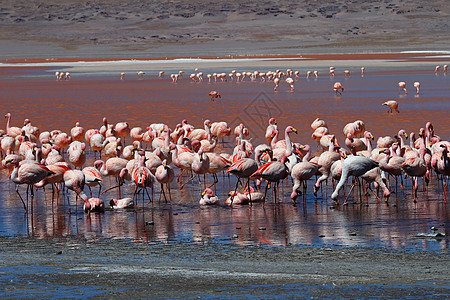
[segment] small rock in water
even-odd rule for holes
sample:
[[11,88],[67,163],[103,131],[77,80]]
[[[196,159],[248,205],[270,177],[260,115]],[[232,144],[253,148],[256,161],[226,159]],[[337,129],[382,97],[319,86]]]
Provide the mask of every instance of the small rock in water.
[[154,222],[152,221],[147,221],[146,224],[147,226],[154,225]]
[[325,237],[325,235],[319,235],[320,239],[321,238]]
[[237,239],[238,237],[237,233],[236,235],[235,233],[232,237],[234,238],[232,239]]
[[354,236],[358,235],[354,232],[353,232],[348,235],[352,236]]
[[441,239],[445,238],[446,235],[443,233],[439,232],[439,230],[435,227],[434,226],[430,228],[430,232],[425,233],[421,233],[417,234],[417,237],[422,238],[432,238]]
[[259,230],[266,230],[266,228],[264,227],[259,227]]

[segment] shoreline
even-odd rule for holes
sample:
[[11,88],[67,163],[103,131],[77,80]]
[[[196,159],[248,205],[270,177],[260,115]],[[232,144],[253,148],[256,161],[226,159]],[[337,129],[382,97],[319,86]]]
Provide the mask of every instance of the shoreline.
[[32,64],[55,63],[97,62],[143,62],[148,61],[153,62],[172,61],[191,62],[202,61],[209,62],[213,60],[223,61],[226,60],[265,60],[269,61],[276,60],[305,60],[312,61],[333,60],[337,61],[354,60],[394,60],[429,61],[444,61],[450,58],[450,52],[444,51],[405,51],[403,52],[390,52],[368,53],[348,53],[344,54],[340,53],[316,54],[278,55],[237,55],[215,56],[185,56],[151,57],[135,57],[131,58],[115,57],[77,57],[69,58],[65,57],[49,58],[35,58],[13,59],[0,59],[0,67],[4,64]]

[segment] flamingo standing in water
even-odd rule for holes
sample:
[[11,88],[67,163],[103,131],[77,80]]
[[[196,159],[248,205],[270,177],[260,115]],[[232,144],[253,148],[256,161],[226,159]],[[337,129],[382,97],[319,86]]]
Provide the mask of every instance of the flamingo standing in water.
[[344,90],[344,89],[341,83],[339,82],[335,82],[333,86],[333,90],[335,91],[336,95],[339,93],[341,95]]
[[207,94],[211,97],[210,100],[214,102],[214,99],[221,98],[221,95],[216,91],[212,91]]
[[406,84],[405,82],[400,82],[398,83],[399,89],[400,89],[404,91],[406,96],[407,93]]
[[[45,166],[36,162],[30,161],[24,161],[20,163],[19,159],[17,157],[13,157],[5,160],[4,166],[8,168],[9,165],[15,166],[10,175],[11,180],[16,184],[20,185],[23,184],[27,184],[27,203],[28,201],[28,193],[30,193],[33,201],[34,196],[33,189],[33,185],[39,182],[54,173]],[[16,188],[16,192],[19,196],[23,204],[26,211],[28,210],[27,206],[25,203],[18,190],[18,185]]]
[[416,94],[419,95],[420,83],[421,82],[414,82],[414,86],[416,89]]
[[162,192],[167,203],[167,199],[164,191],[164,187],[163,185],[165,184],[168,190],[169,194],[169,199],[171,199],[170,190],[170,184],[173,180],[175,175],[174,170],[167,164],[167,160],[163,160],[162,165],[158,166],[155,173],[155,176],[158,182],[160,183]]
[[7,118],[6,130],[6,134],[9,136],[14,138],[21,135],[22,131],[21,128],[17,127],[12,127],[10,126],[11,118],[11,113],[8,112],[5,116],[5,118]]
[[290,78],[286,78],[286,80],[285,80],[287,84],[289,84],[291,88],[291,91],[294,91],[295,87],[294,89],[294,81],[293,79],[289,77]]
[[342,173],[341,178],[338,183],[331,197],[337,206],[338,204],[338,195],[340,190],[344,185],[350,176],[359,177],[363,175],[374,168],[378,167],[378,163],[371,159],[363,156],[352,156],[347,157],[342,164]]
[[394,109],[397,113],[399,113],[398,106],[398,102],[394,100],[390,100],[385,102],[381,105],[385,105],[385,106],[389,107],[388,113],[392,113]]
[[276,78],[273,80],[275,84],[274,91],[277,91],[278,89],[279,84],[280,80],[279,78]]

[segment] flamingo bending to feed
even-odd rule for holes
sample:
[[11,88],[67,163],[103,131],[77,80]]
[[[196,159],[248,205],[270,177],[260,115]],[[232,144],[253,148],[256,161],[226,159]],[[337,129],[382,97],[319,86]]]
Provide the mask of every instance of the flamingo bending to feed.
[[[340,190],[345,184],[347,180],[350,176],[359,177],[363,175],[374,168],[378,167],[378,163],[371,159],[361,156],[349,156],[342,162],[342,173],[341,178],[338,183],[331,197],[337,206],[339,204],[338,199],[338,195]],[[352,188],[355,186],[353,184]]]
[[114,199],[110,200],[110,207],[113,209],[121,209],[132,208],[135,206],[132,198],[127,197],[127,198],[118,199]]
[[416,89],[416,94],[419,95],[420,83],[421,82],[414,82],[414,86]]
[[400,82],[398,83],[399,89],[400,89],[404,91],[406,96],[407,93],[406,84],[405,82]]
[[221,95],[216,91],[212,91],[207,94],[210,96],[210,100],[214,102],[214,99],[221,98]]
[[385,102],[381,105],[384,105],[388,107],[389,107],[388,113],[392,113],[394,109],[397,113],[400,113],[398,109],[398,102],[394,100],[390,100]]
[[335,82],[333,86],[333,90],[334,90],[337,96],[337,94],[341,95],[344,90],[344,89],[341,83],[339,82]]
[[209,188],[206,188],[202,193],[201,195],[202,197],[199,202],[199,203],[201,206],[212,205],[217,205],[219,204],[219,200],[217,196],[215,196],[213,191]]

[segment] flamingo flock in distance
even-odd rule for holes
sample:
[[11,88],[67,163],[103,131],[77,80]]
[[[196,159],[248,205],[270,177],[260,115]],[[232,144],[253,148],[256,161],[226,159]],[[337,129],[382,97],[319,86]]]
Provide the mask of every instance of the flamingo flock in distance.
[[[285,201],[279,190],[285,183],[292,182],[291,201],[295,204],[299,196],[306,200],[308,182],[313,181],[313,194],[317,197],[324,183],[330,180],[336,185],[330,199],[337,205],[341,204],[339,196],[343,190],[345,205],[355,186],[387,203],[391,194],[399,189],[405,190],[404,175],[411,179],[411,193],[416,203],[418,196],[418,180],[422,179],[425,189],[429,188],[429,183],[432,179],[442,181],[443,199],[446,199],[450,169],[450,142],[441,139],[435,132],[431,121],[418,130],[417,135],[413,132],[409,135],[401,128],[395,136],[379,136],[375,146],[371,144],[374,138],[361,119],[345,124],[341,134],[331,132],[325,120],[317,118],[311,123],[311,141],[295,142],[296,129],[288,124],[282,130],[274,118],[269,118],[263,139],[268,143],[253,145],[252,129],[241,123],[232,130],[225,121],[215,122],[206,119],[201,127],[196,127],[184,119],[173,127],[163,123],[153,123],[146,127],[131,127],[129,122],[109,123],[106,117],[99,123],[99,127],[85,130],[78,121],[68,134],[59,130],[42,131],[26,119],[22,127],[11,126],[12,114],[6,113],[6,130],[0,132],[0,144],[3,158],[2,166],[10,170],[9,176],[24,207],[28,211],[30,195],[32,204],[36,190],[49,186],[53,189],[52,197],[60,197],[61,190],[72,191],[83,203],[83,208],[87,213],[105,211],[105,204],[101,197],[107,191],[118,188],[118,197],[108,202],[113,209],[137,207],[137,197],[140,193],[150,201],[154,201],[156,187],[159,183],[160,201],[170,202],[175,177],[177,188],[181,190],[187,185],[199,185],[202,191],[199,202],[201,206],[225,204],[230,206],[252,204],[267,201],[269,188],[274,203]],[[237,177],[236,185],[230,187],[229,197],[224,201],[215,193],[220,173]],[[126,181],[135,185],[133,196],[122,198],[121,188]],[[228,149],[220,141],[233,135],[236,147]],[[113,177],[116,183],[101,192],[105,184],[105,177]],[[19,191],[20,185],[27,185],[26,201]],[[97,195],[93,196],[92,188],[99,186]],[[349,177],[354,178],[348,191]]]

